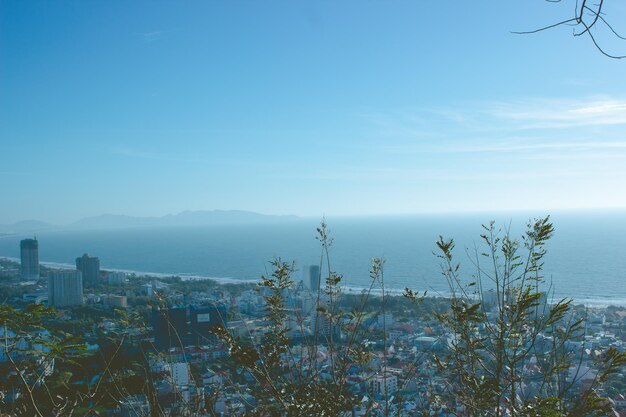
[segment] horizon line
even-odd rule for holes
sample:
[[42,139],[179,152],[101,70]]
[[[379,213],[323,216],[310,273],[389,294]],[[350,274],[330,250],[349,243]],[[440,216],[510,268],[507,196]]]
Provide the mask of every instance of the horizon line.
[[161,219],[170,216],[175,216],[189,212],[239,212],[269,217],[277,217],[294,218],[302,220],[307,220],[315,218],[322,219],[330,217],[335,218],[362,218],[385,217],[403,217],[429,215],[450,215],[483,214],[518,213],[518,214],[544,212],[546,216],[552,213],[573,212],[616,211],[626,211],[626,206],[609,206],[607,207],[564,207],[542,208],[502,208],[489,210],[485,209],[450,210],[432,210],[405,212],[370,213],[338,214],[333,214],[323,213],[319,215],[305,214],[279,214],[258,212],[253,210],[233,209],[216,209],[184,210],[172,213],[172,212],[161,215],[135,215],[112,213],[105,213],[94,215],[85,216],[75,220],[63,223],[53,223],[48,221],[30,218],[7,223],[0,224],[2,226],[12,226],[20,223],[33,222],[42,223],[48,226],[60,227],[69,226],[84,220],[106,216],[123,217],[127,217],[137,219]]

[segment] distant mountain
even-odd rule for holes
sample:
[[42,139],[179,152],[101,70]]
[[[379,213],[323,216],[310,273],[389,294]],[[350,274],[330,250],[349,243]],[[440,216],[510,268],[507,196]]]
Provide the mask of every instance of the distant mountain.
[[298,216],[288,215],[267,215],[253,212],[237,210],[209,210],[205,211],[185,211],[174,215],[170,214],[160,217],[139,217],[122,215],[106,214],[85,218],[68,225],[55,225],[35,220],[28,220],[6,225],[0,225],[0,234],[23,234],[54,230],[69,230],[110,229],[168,226],[196,226],[226,224],[242,224],[272,222],[280,222],[297,220]]
[[269,222],[286,221],[298,220],[298,216],[288,215],[267,215],[253,212],[236,210],[212,210],[210,211],[185,211],[178,214],[159,217],[135,217],[131,216],[107,214],[83,219],[69,225],[67,228],[76,229],[97,229],[120,228],[144,227],[167,226],[196,226],[226,224],[239,224]]
[[120,228],[147,226],[151,226],[156,224],[158,218],[142,217],[137,217],[122,215],[104,214],[102,215],[85,218],[70,224],[65,228],[76,229],[97,229]]
[[179,225],[192,225],[205,224],[228,223],[245,223],[256,222],[275,221],[294,220],[299,218],[292,215],[267,215],[253,212],[237,210],[214,210],[210,211],[185,211],[175,215],[169,215],[159,218],[164,224]]
[[56,226],[43,222],[35,220],[26,220],[15,223],[3,225],[0,224],[0,233],[7,234],[14,233],[18,233],[22,234],[27,233],[31,233],[48,230],[56,228]]

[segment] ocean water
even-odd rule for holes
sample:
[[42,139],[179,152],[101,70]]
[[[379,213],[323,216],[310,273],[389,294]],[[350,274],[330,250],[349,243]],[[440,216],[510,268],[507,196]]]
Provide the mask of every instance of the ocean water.
[[[208,277],[225,280],[257,280],[270,270],[269,261],[277,257],[287,261],[294,261],[297,268],[320,262],[321,249],[314,230],[320,222],[314,219],[304,219],[298,221],[268,224],[228,225],[199,227],[140,228],[121,230],[69,231],[48,232],[37,235],[40,246],[40,260],[44,262],[73,264],[76,257],[86,252],[99,257],[103,268],[197,277]],[[455,257],[461,264],[461,271],[468,280],[473,270],[469,257],[476,245],[480,249],[481,224],[494,219],[501,228],[509,227],[512,235],[519,236],[532,213],[501,213],[497,214],[434,215],[326,219],[334,241],[330,253],[332,269],[343,275],[343,283],[352,290],[369,286],[369,265],[372,257],[384,257],[386,288],[400,290],[408,287],[419,290],[428,290],[431,295],[446,295],[447,284],[441,275],[439,261],[433,254],[437,236],[454,237],[456,244]],[[550,215],[557,231],[548,244],[544,271],[556,297],[572,297],[579,303],[626,305],[626,211],[598,211],[594,212],[561,212]],[[0,256],[18,258],[20,241],[24,236],[0,236]],[[298,270],[293,278],[300,279],[302,274]]]

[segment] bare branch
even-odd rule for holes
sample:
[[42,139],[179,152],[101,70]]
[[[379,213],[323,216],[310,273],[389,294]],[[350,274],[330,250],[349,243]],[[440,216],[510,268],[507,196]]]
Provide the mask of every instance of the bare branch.
[[[513,31],[510,33],[525,35],[538,33],[564,25],[570,25],[574,27],[573,37],[580,37],[585,34],[588,34],[595,47],[605,56],[614,59],[623,59],[626,55],[617,55],[608,53],[592,33],[592,29],[596,27],[600,23],[607,27],[615,37],[621,40],[626,40],[626,37],[620,35],[612,26],[603,15],[606,13],[603,12],[604,0],[600,0],[595,4],[589,5],[587,0],[576,0],[573,13],[574,17],[560,21],[556,23],[544,26],[537,29],[526,31]],[[544,0],[550,3],[560,3],[562,0]],[[580,31],[575,29],[580,27]]]

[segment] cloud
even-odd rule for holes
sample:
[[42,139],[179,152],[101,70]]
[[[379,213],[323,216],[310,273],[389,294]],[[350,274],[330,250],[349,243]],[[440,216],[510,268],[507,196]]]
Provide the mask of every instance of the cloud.
[[151,43],[157,41],[161,39],[163,35],[163,31],[152,31],[150,32],[145,32],[140,34],[141,36],[142,42],[147,43]]
[[595,156],[612,153],[619,156],[626,156],[626,100],[614,98],[601,98],[562,99],[537,98],[492,102],[477,102],[445,107],[400,109],[387,113],[361,115],[373,128],[375,139],[363,145],[391,154],[478,153],[504,153],[519,154],[525,157],[533,154],[542,156],[571,155],[595,152]]
[[517,128],[530,129],[543,129],[566,128],[585,126],[601,126],[626,124],[626,101],[614,99],[589,99],[569,100],[534,99],[508,102],[493,103],[480,110],[488,118],[492,118],[504,122],[513,123]]
[[578,153],[550,153],[536,154],[525,156],[526,159],[539,160],[588,160],[586,161],[595,160],[603,160],[626,159],[626,152],[616,153],[618,152],[582,152]]
[[473,182],[496,181],[510,181],[552,178],[566,178],[583,177],[583,174],[575,170],[555,169],[531,172],[525,171],[512,171],[504,172],[498,171],[496,176],[493,171],[458,171],[451,167],[447,169],[443,168],[384,168],[350,167],[338,167],[325,170],[314,170],[308,173],[297,174],[300,178],[310,180],[353,182],[360,182],[364,181],[390,183],[396,184],[400,183],[435,182],[439,181],[448,182]]
[[445,107],[439,106],[396,109],[395,111],[361,114],[360,116],[382,133],[389,133],[416,137],[425,136],[458,130],[466,133],[515,131],[533,129],[561,129],[600,126],[616,126],[626,124],[626,99],[587,97],[576,99],[564,99],[536,98],[488,102],[482,101],[459,103]]
[[403,141],[399,143],[382,143],[377,146],[377,150],[393,155],[412,154],[434,155],[439,154],[517,154],[526,157],[533,155],[539,155],[547,159],[552,155],[578,155],[581,159],[586,155],[591,158],[592,153],[596,159],[603,155],[610,156],[611,158],[626,157],[626,140],[617,139],[613,140],[591,140],[583,136],[577,139],[571,138],[564,139],[559,137],[551,137],[547,134],[539,136],[526,137],[522,136],[512,136],[506,134],[496,135],[487,140],[478,137],[448,138],[444,140],[419,140],[411,142]]
[[526,151],[549,150],[563,150],[584,152],[594,150],[617,150],[626,149],[626,141],[585,141],[581,142],[557,142],[525,143],[521,142],[513,143],[503,143],[492,145],[486,145],[474,144],[470,146],[460,147],[451,147],[441,148],[440,151],[449,152],[507,152]]

